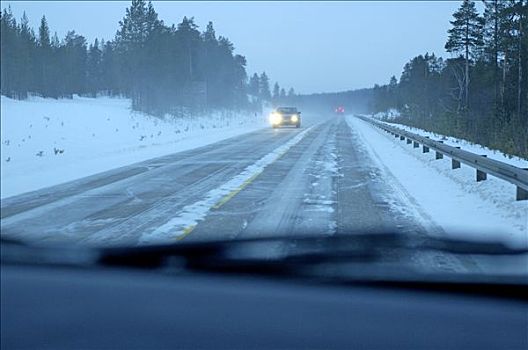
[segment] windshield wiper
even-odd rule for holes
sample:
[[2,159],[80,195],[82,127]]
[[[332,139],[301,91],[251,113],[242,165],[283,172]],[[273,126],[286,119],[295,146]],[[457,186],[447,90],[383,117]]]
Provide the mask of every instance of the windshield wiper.
[[336,236],[311,236],[299,237],[279,236],[251,239],[226,240],[132,247],[102,248],[102,263],[130,264],[137,266],[156,266],[155,260],[168,256],[179,256],[195,263],[203,259],[217,259],[239,263],[243,261],[273,262],[278,261],[316,262],[345,261],[357,260],[362,261],[376,259],[386,250],[413,251],[436,251],[461,255],[492,255],[502,256],[523,255],[528,253],[528,249],[522,248],[510,247],[500,242],[486,241],[474,241],[434,238],[421,235],[412,235],[389,232],[374,233],[370,232]]
[[[149,269],[171,274],[194,273],[247,274],[339,284],[358,284],[435,289],[516,297],[528,294],[528,271],[517,271],[501,273],[489,272],[475,267],[465,270],[442,269],[442,264],[452,261],[467,265],[475,259],[486,259],[491,264],[500,264],[506,256],[512,266],[521,266],[528,261],[528,251],[523,248],[511,248],[499,242],[477,242],[432,238],[421,235],[410,235],[388,232],[375,233],[357,233],[339,236],[271,237],[258,239],[228,240],[151,246],[77,249],[39,248],[2,241],[2,261],[6,262],[5,248],[9,246],[19,247],[16,254],[8,254],[7,258],[20,254],[20,248],[29,249],[23,256],[27,258],[39,251],[33,262],[87,266],[135,268]],[[433,266],[428,261],[439,262],[439,266]]]

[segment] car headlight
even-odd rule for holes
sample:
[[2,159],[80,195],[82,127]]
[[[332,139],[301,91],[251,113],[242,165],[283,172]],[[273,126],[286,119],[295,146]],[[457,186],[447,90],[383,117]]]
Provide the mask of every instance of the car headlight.
[[291,117],[291,121],[295,123],[298,122],[299,118],[298,119],[298,115],[294,115]]
[[282,119],[282,115],[277,113],[272,113],[270,117],[270,122],[273,124],[277,124],[281,123]]

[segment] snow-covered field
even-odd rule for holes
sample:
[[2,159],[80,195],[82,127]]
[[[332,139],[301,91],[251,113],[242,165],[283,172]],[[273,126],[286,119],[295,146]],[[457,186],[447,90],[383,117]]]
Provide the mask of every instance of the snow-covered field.
[[[460,169],[452,170],[449,157],[435,161],[434,152],[423,153],[362,120],[348,115],[347,121],[353,130],[360,135],[367,150],[384,174],[384,178],[394,190],[391,195],[399,196],[399,202],[413,201],[420,210],[425,211],[420,217],[428,217],[432,223],[441,227],[446,234],[463,235],[467,238],[478,239],[500,239],[514,245],[528,247],[528,201],[515,201],[515,186],[505,181],[489,176],[486,181],[475,182],[475,169],[462,165]],[[500,155],[493,153],[493,158],[501,160]],[[517,165],[522,165],[523,160],[516,159]],[[469,151],[476,151],[468,147]]]
[[217,112],[210,115],[183,119],[159,118],[131,111],[129,99],[109,98],[89,98],[77,97],[59,100],[38,98],[34,97],[24,102],[1,96],[1,194],[2,198],[54,185],[125,165],[163,155],[198,147],[267,126],[265,116],[248,113]]

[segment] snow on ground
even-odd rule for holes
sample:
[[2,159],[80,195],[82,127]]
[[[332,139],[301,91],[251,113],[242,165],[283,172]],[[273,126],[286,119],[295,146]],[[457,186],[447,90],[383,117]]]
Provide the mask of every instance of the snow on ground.
[[[427,136],[434,140],[441,140],[446,144],[455,147],[461,147],[461,149],[477,154],[485,155],[489,158],[493,159],[515,166],[523,168],[528,168],[528,160],[516,156],[506,155],[502,152],[497,150],[493,150],[481,145],[473,143],[469,141],[431,132],[416,128],[407,126],[401,124],[391,123],[382,121],[387,124],[423,136]],[[379,119],[374,114],[372,117]]]
[[336,233],[337,224],[335,215],[330,216],[329,214],[333,214],[337,203],[334,199],[336,195],[336,190],[334,187],[334,179],[342,176],[341,169],[338,163],[337,147],[335,133],[326,141],[321,150],[318,158],[316,158],[306,170],[311,179],[311,187],[309,191],[304,194],[303,202],[307,207],[306,211],[310,212],[309,221],[310,226],[318,222],[326,222],[328,230],[321,233],[332,234]]
[[[363,145],[382,172],[396,194],[402,197],[409,197],[435,224],[440,226],[447,235],[453,237],[462,235],[467,239],[498,239],[512,245],[528,247],[528,201],[515,201],[515,185],[489,175],[487,181],[475,182],[475,169],[464,165],[460,169],[451,170],[451,158],[445,157],[441,160],[435,160],[434,152],[422,153],[420,148],[415,148],[383,132],[379,129],[356,117],[348,116],[347,121],[352,129],[363,139]],[[402,202],[407,203],[409,198],[402,198]]]
[[216,112],[206,116],[188,118],[184,119],[158,118],[131,111],[130,100],[126,99],[102,97],[96,98],[51,99],[33,98],[23,101],[15,100],[1,96],[1,194],[2,198],[54,185],[151,158],[198,147],[267,126],[265,117],[252,113]]
[[371,115],[374,118],[380,120],[393,120],[399,117],[400,117],[400,112],[396,109],[390,109],[385,112],[381,112]]

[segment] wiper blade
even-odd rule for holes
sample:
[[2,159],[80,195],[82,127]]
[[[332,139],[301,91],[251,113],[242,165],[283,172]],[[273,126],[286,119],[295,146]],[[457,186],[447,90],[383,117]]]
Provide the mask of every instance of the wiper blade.
[[528,275],[510,274],[497,275],[478,271],[430,271],[417,268],[412,263],[412,259],[425,255],[432,254],[434,258],[446,253],[455,256],[487,256],[494,259],[506,256],[528,260],[528,252],[524,249],[511,248],[499,243],[487,242],[470,242],[419,237],[390,233],[362,234],[341,237],[277,237],[245,240],[179,244],[153,247],[141,247],[130,249],[109,249],[101,257],[100,264],[154,268],[165,268],[167,272],[182,271],[256,275],[322,283],[361,285],[434,290],[519,298],[528,295]]
[[500,242],[478,241],[470,241],[427,237],[422,235],[413,235],[389,232],[379,233],[359,233],[337,236],[309,236],[299,237],[277,236],[248,239],[225,240],[132,247],[102,248],[102,263],[123,262],[141,257],[150,265],[163,256],[180,256],[195,260],[203,258],[216,258],[236,261],[247,260],[271,261],[276,260],[297,260],[308,259],[312,261],[325,261],[369,258],[376,257],[381,249],[394,249],[420,251],[431,250],[457,254],[480,255],[520,255],[528,253],[528,248],[520,248],[510,247]]
[[160,272],[172,273],[194,273],[199,272],[245,274],[343,284],[355,283],[371,285],[416,286],[440,288],[474,290],[478,284],[482,292],[489,294],[493,288],[499,286],[510,293],[521,288],[526,292],[528,287],[528,272],[493,274],[477,270],[463,271],[435,270],[434,266],[415,264],[420,259],[435,261],[442,259],[479,256],[489,258],[493,264],[505,257],[509,259],[522,259],[513,264],[520,266],[528,261],[528,250],[521,248],[512,248],[500,243],[490,242],[472,242],[431,238],[424,235],[411,235],[388,232],[376,233],[359,233],[343,236],[273,237],[239,240],[229,240],[132,247],[119,247],[96,249],[36,247],[17,243],[2,243],[2,262],[15,263],[21,262],[89,266],[155,269]]
[[[472,242],[431,238],[423,236],[412,236],[396,233],[371,233],[332,237],[273,237],[267,238],[153,246],[130,248],[111,248],[103,250],[99,262],[103,265],[112,265],[151,268],[159,268],[179,265],[180,269],[224,272],[252,272],[274,274],[317,274],[323,276],[332,275],[336,278],[344,277],[350,279],[366,278],[370,279],[391,277],[395,279],[422,279],[426,277],[437,276],[447,270],[444,266],[438,267],[434,264],[449,264],[450,259],[459,259],[468,260],[476,256],[480,259],[492,259],[497,262],[504,257],[521,261],[512,265],[522,266],[524,260],[528,265],[528,253],[526,249],[508,247],[500,243],[486,242]],[[450,271],[439,278],[446,279],[447,275],[467,279],[471,272],[488,280],[496,278],[496,274],[475,269],[467,271]],[[519,271],[513,271],[510,279],[518,279]],[[432,261],[431,265],[424,262],[420,264],[416,261]],[[528,276],[528,268],[520,273]],[[320,271],[323,267],[328,270]],[[504,277],[508,273],[501,273]]]

